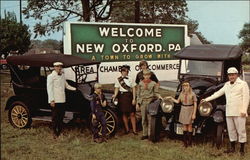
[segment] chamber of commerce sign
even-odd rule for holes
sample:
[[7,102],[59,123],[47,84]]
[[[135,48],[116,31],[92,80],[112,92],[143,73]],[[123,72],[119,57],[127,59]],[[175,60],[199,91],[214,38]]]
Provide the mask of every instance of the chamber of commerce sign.
[[173,54],[185,47],[185,37],[187,37],[187,25],[174,25],[152,24],[144,24],[100,23],[72,23],[68,22],[70,23],[66,23],[66,34],[65,38],[67,43],[70,42],[70,44],[65,45],[66,49],[66,54],[70,54],[93,60],[105,62],[126,61],[139,61],[143,59],[146,60],[169,60],[173,59]]

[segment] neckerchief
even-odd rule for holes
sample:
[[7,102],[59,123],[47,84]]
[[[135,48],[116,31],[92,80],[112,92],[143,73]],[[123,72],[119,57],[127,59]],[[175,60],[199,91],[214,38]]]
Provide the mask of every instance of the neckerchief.
[[146,89],[148,89],[148,84],[153,80],[149,79],[147,80],[145,79],[142,80],[144,84],[144,89],[148,90]]

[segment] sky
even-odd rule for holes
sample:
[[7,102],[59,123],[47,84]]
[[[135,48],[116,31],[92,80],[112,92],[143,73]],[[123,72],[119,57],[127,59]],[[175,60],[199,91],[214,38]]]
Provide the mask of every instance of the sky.
[[[208,1],[196,0],[187,0],[188,8],[189,10],[187,14],[189,18],[193,19],[198,21],[199,25],[199,30],[207,39],[207,40],[211,41],[215,44],[239,44],[240,40],[238,37],[239,32],[243,27],[244,23],[250,22],[250,0],[237,1],[239,0],[227,0],[229,1],[223,0],[218,1],[212,0]],[[18,21],[19,19],[19,0],[15,1],[16,0],[1,0],[1,17],[3,17],[4,10],[9,11],[14,11],[17,16]],[[38,37],[36,38],[42,40],[47,39],[53,39],[62,40],[62,31],[44,37]],[[23,15],[23,22],[30,26],[31,31],[33,40],[34,36],[32,29],[37,20],[31,19],[24,19]],[[24,7],[27,3],[23,0],[22,5]]]

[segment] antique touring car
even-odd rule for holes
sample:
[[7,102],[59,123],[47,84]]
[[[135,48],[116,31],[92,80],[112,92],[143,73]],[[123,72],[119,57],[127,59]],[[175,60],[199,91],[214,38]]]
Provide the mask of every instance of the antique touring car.
[[[241,61],[242,51],[238,46],[230,45],[198,45],[196,46],[189,46],[185,48],[178,52],[175,56],[176,58],[180,59],[180,66],[178,74],[179,84],[176,93],[176,97],[177,99],[181,91],[181,83],[184,81],[189,81],[193,90],[197,96],[199,105],[196,118],[193,124],[193,135],[199,134],[207,137],[212,136],[214,142],[218,148],[221,146],[226,132],[225,117],[225,95],[211,102],[199,104],[200,100],[209,96],[223,87],[224,84],[227,80],[227,72],[226,72],[229,67],[236,67],[242,74]],[[174,104],[170,101],[162,101],[160,106],[159,104],[156,112],[152,111],[151,114],[152,115],[151,130],[152,133],[151,138],[152,141],[157,141],[159,137],[161,117],[165,116],[168,121],[166,129],[171,135],[183,135],[182,126],[178,121],[181,104]]]
[[[7,101],[5,110],[8,110],[9,123],[16,128],[25,128],[30,127],[32,120],[51,120],[51,108],[48,103],[48,97],[46,87],[46,78],[48,74],[52,72],[53,63],[57,61],[63,62],[65,69],[64,69],[66,80],[68,76],[71,80],[67,80],[70,85],[77,87],[77,91],[66,90],[66,102],[67,106],[64,121],[68,121],[76,117],[87,120],[90,120],[90,102],[91,98],[90,96],[93,91],[93,84],[97,82],[99,62],[95,62],[71,55],[55,54],[38,54],[34,55],[30,55],[10,56],[7,58],[7,62],[10,69],[11,77],[11,82],[15,95],[11,96]],[[111,135],[115,133],[117,125],[117,117],[111,104],[103,109],[104,110],[107,123],[108,134]],[[111,93],[104,93],[107,97],[111,97]],[[101,130],[101,125],[99,129]]]

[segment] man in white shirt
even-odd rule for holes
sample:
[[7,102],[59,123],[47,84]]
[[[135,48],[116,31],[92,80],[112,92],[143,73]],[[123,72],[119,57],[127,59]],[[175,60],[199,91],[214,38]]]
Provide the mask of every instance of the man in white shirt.
[[48,102],[52,108],[52,123],[53,127],[54,137],[55,138],[59,136],[62,130],[63,118],[64,118],[65,110],[65,101],[66,103],[65,88],[66,88],[70,90],[76,90],[76,88],[72,87],[68,84],[62,71],[63,62],[56,62],[52,64],[54,65],[54,70],[47,78],[47,88],[48,98]]
[[229,81],[225,83],[223,87],[212,95],[202,100],[201,99],[201,103],[213,100],[225,94],[226,98],[226,118],[227,126],[229,137],[231,144],[231,148],[224,153],[231,153],[235,152],[235,144],[237,140],[241,145],[240,150],[241,155],[244,155],[244,146],[247,140],[246,129],[246,117],[248,116],[247,111],[249,104],[249,88],[247,83],[239,78],[238,71],[235,67],[231,67],[227,70]]

